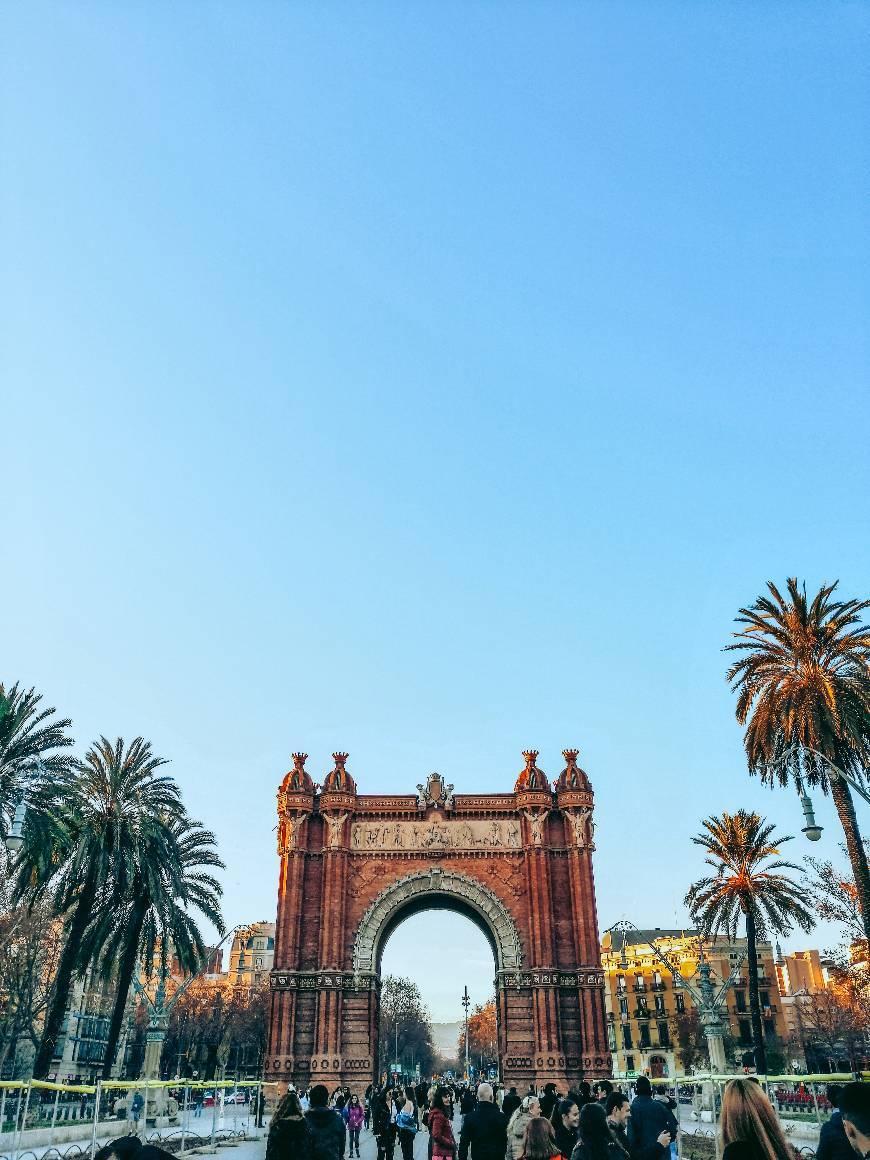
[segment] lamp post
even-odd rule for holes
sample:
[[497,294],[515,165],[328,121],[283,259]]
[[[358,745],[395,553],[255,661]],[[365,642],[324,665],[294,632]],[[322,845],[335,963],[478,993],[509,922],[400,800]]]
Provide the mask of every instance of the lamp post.
[[[792,756],[803,752],[812,754],[824,762],[828,769],[829,777],[833,780],[842,780],[866,802],[870,805],[870,793],[851,775],[831,762],[827,756],[815,748],[802,744],[796,744],[772,761],[765,763],[768,769],[775,769]],[[811,800],[805,791],[800,790],[799,795],[806,823],[802,830],[809,841],[816,842],[820,840],[824,828],[816,823]]]
[[[698,983],[694,985],[680,973],[679,965],[658,948],[655,940],[651,939],[649,943],[656,958],[665,966],[674,981],[674,987],[688,991],[699,1013],[700,1021],[708,1044],[711,1072],[722,1074],[726,1068],[724,1041],[725,1024],[723,1019],[726,992],[740,979],[739,970],[746,956],[745,952],[733,966],[731,972],[717,990],[712,978],[712,968],[704,953],[703,943],[699,938],[699,961],[695,972],[698,976]],[[628,966],[626,951],[626,933],[630,930],[637,931],[639,927],[627,920],[620,920],[604,933],[621,931],[623,936],[620,963],[624,971]]]
[[[148,1009],[149,1020],[146,1035],[146,1046],[141,1078],[146,1081],[159,1079],[160,1060],[172,1009],[194,981],[206,970],[216,952],[230,937],[243,928],[243,924],[237,924],[228,931],[218,944],[210,950],[203,966],[193,974],[168,998],[166,988],[169,970],[166,962],[162,963],[153,1001],[139,978],[138,971],[134,972],[132,982],[137,995],[144,999]],[[166,1090],[157,1086],[154,1090],[155,1116],[162,1116]],[[147,1107],[144,1114],[147,1121]]]
[[13,856],[18,853],[23,844],[23,829],[27,808],[27,793],[36,775],[44,779],[51,776],[47,767],[39,757],[33,757],[29,767],[24,767],[24,775],[22,783],[21,796],[16,804],[11,828],[5,839],[5,845],[8,852]]
[[466,984],[461,1002],[464,1009],[465,1035],[464,1039],[465,1049],[465,1078],[469,1079],[469,1008],[471,1003]]

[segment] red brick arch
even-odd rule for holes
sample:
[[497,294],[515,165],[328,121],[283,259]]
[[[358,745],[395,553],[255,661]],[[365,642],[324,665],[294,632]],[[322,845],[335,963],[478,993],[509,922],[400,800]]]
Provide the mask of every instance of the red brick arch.
[[334,754],[335,766],[318,790],[305,769],[306,754],[298,754],[278,793],[280,878],[267,1078],[283,1083],[366,1083],[377,1073],[380,953],[390,933],[413,912],[434,907],[454,909],[469,916],[484,931],[493,949],[502,1078],[517,1085],[552,1080],[561,1085],[609,1074],[611,1062],[607,1044],[592,861],[594,827],[592,789],[572,750],[565,750],[566,767],[552,788],[536,763],[537,751],[528,751],[513,794],[458,795],[435,773],[413,795],[362,796],[346,767],[347,754]]

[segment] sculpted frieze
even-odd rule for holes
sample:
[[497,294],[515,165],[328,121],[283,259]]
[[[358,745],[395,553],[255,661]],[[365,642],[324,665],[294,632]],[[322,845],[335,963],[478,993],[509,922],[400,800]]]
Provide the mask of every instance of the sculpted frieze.
[[353,823],[351,829],[351,851],[388,851],[392,852],[446,850],[519,850],[522,845],[520,825],[515,818],[489,820],[452,818],[439,816],[437,820],[358,821]]

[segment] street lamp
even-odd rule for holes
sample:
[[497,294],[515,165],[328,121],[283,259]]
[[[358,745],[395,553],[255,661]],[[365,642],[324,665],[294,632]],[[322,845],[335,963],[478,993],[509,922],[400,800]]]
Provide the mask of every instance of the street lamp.
[[27,793],[31,783],[34,779],[34,772],[43,778],[49,776],[49,770],[40,758],[34,757],[28,771],[24,776],[21,795],[15,809],[11,828],[5,839],[5,845],[8,852],[14,856],[21,848],[23,844],[23,829],[27,808]]
[[[654,939],[650,939],[649,944],[656,958],[666,967],[674,982],[674,987],[688,991],[699,1013],[700,1021],[708,1044],[711,1072],[723,1073],[726,1067],[723,1014],[725,1010],[725,996],[729,988],[735,985],[740,977],[739,970],[746,956],[746,952],[735,962],[728,977],[717,990],[711,977],[712,968],[704,953],[703,943],[699,938],[699,960],[696,970],[698,982],[696,987],[680,973],[679,964],[671,959],[658,948]],[[619,966],[625,971],[628,966],[626,951],[626,931],[640,929],[628,920],[621,920],[604,932],[621,931],[623,936]]]
[[461,1002],[464,1009],[465,1031],[465,1036],[464,1040],[465,1046],[465,1072],[466,1080],[469,1076],[469,1008],[471,1002],[466,985],[464,988],[464,993]]
[[[767,769],[773,769],[782,764],[793,755],[803,752],[810,753],[825,763],[831,780],[842,780],[866,802],[870,805],[870,793],[851,775],[832,763],[828,757],[817,749],[800,743],[793,746],[772,761],[765,763]],[[801,792],[799,796],[806,823],[802,830],[809,841],[816,842],[820,840],[823,829],[816,821],[811,801],[806,792]]]

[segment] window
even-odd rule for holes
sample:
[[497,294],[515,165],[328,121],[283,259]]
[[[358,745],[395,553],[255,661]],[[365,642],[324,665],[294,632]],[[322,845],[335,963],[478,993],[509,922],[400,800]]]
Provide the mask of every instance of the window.
[[645,990],[645,986],[643,976],[641,973],[636,973],[634,977],[635,981],[634,985],[636,991],[640,992]]
[[627,1050],[633,1048],[631,1027],[627,1025],[623,1027],[623,1048]]
[[643,1049],[649,1048],[651,1045],[650,1033],[648,1024],[642,1024],[639,1029],[639,1046]]
[[773,1019],[763,1019],[764,1033],[766,1037],[772,1037],[776,1035],[775,1025]]
[[658,1024],[659,1042],[662,1047],[670,1047],[669,1027],[667,1022],[659,1022]]
[[633,1055],[626,1055],[626,1069],[630,1072],[634,1072],[635,1068],[635,1063]]
[[611,1051],[617,1050],[617,1046],[615,1028],[611,1023],[607,1028],[608,1038],[608,1046]]
[[658,1014],[664,1014],[666,1009],[665,1008],[665,1001],[663,995],[655,995],[655,1009]]
[[627,1018],[628,1016],[628,1001],[626,997],[621,997],[619,1001],[621,1015]]
[[736,1010],[741,1013],[747,1011],[746,994],[744,991],[735,991],[735,996]]
[[752,1042],[751,1026],[749,1020],[739,1020],[739,1041],[742,1046],[751,1046]]
[[626,990],[626,981],[624,975],[617,975],[617,993],[624,993]]
[[645,1012],[647,1009],[647,1000],[645,995],[638,995],[637,1000],[638,1010]]
[[762,1007],[770,1007],[770,998],[769,991],[762,990],[760,993],[760,1003]]
[[685,1001],[684,996],[681,992],[675,995],[675,1000],[676,1012],[681,1015],[685,1010]]

